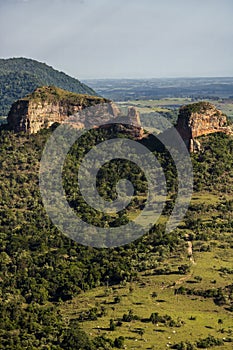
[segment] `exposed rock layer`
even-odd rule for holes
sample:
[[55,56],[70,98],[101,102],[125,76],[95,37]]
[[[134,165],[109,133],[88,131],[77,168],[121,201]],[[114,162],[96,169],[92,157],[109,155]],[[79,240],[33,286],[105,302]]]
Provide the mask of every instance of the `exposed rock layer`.
[[213,105],[208,102],[200,102],[181,107],[179,113],[178,119],[176,127],[181,136],[185,142],[190,151],[193,152],[200,149],[200,144],[196,138],[200,136],[217,132],[222,132],[228,134],[232,134],[232,129],[228,125],[228,121],[226,116]]
[[127,117],[123,117],[116,104],[105,99],[104,98],[71,93],[64,90],[53,87],[42,87],[37,89],[31,94],[13,104],[7,118],[8,122],[8,128],[16,132],[21,132],[36,133],[44,128],[48,128],[55,123],[69,123],[74,127],[79,129],[86,128],[94,128],[103,125],[107,129],[112,123],[116,123],[116,129],[121,132],[129,133],[132,137],[140,138],[143,134],[140,121],[140,115],[133,106],[129,108]]
[[[13,104],[8,115],[8,128],[16,132],[21,132],[36,133],[41,129],[50,127],[53,123],[72,123],[73,126],[79,129],[84,128],[91,128],[101,126],[107,129],[112,123],[116,123],[116,131],[130,134],[134,138],[141,139],[144,135],[141,127],[140,116],[139,112],[133,107],[129,107],[127,116],[123,117],[117,105],[103,98],[85,95],[71,93],[64,90],[53,87],[43,87],[37,89],[31,94]],[[232,130],[228,124],[227,117],[213,105],[207,102],[200,102],[181,107],[179,113],[178,119],[176,127],[187,146],[190,152],[202,149],[200,143],[197,139],[200,136],[217,132],[223,132],[227,134],[232,134]]]
[[50,127],[54,122],[63,123],[69,116],[74,114],[86,107],[101,103],[108,102],[104,98],[77,94],[68,92],[64,90],[53,87],[43,87],[37,89],[31,94],[24,98],[19,100],[13,104],[7,118],[9,128],[16,132],[24,131],[30,133],[36,133],[41,129]]

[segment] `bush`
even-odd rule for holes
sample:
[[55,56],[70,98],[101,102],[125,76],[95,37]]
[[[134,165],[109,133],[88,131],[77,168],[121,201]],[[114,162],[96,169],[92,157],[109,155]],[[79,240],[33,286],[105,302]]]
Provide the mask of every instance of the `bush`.
[[176,344],[172,346],[172,349],[183,350],[192,350],[196,349],[195,345],[194,345],[189,342],[182,342],[184,341],[181,342]]
[[114,340],[114,347],[121,349],[124,348],[124,337],[121,336],[117,338]]
[[116,325],[113,319],[111,319],[110,322],[110,328],[109,326],[110,331],[115,331],[116,327]]
[[116,296],[114,299],[114,303],[116,304],[121,302],[121,297],[120,296]]
[[221,339],[214,338],[213,336],[208,336],[207,338],[203,339],[200,340],[196,343],[198,348],[209,348],[215,346],[219,346],[224,344],[223,340]]
[[134,315],[132,310],[129,310],[128,314],[124,314],[122,320],[124,322],[131,322],[133,320],[137,320],[140,318],[136,315]]
[[61,345],[63,349],[68,350],[94,350],[94,347],[92,343],[89,339],[86,333],[82,330],[80,328],[77,322],[75,320],[73,323],[72,321],[70,328],[67,330]]

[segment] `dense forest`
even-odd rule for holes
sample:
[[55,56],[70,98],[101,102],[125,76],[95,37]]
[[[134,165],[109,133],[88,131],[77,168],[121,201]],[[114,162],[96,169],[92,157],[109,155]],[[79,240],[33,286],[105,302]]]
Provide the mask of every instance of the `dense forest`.
[[[107,349],[124,347],[122,337],[112,340],[102,336],[90,340],[80,327],[80,323],[75,320],[67,324],[60,313],[59,305],[92,288],[100,286],[107,286],[137,280],[138,273],[151,268],[185,242],[185,235],[190,228],[195,228],[196,234],[191,239],[208,239],[210,229],[213,235],[221,235],[223,227],[228,232],[232,232],[232,223],[227,213],[233,202],[226,199],[222,201],[222,222],[212,221],[202,225],[199,215],[202,208],[197,205],[191,206],[181,227],[170,233],[166,233],[164,224],[155,225],[146,236],[128,245],[112,249],[98,249],[82,246],[63,235],[52,224],[43,207],[39,191],[38,179],[39,163],[44,145],[53,130],[52,128],[33,135],[23,134],[14,134],[8,131],[2,130],[0,136],[0,173],[1,179],[0,188],[1,192],[0,215],[0,283],[1,287],[0,304],[0,349],[18,350],[25,349]],[[85,221],[98,225],[123,225],[130,220],[130,212],[140,210],[144,205],[143,197],[147,189],[145,177],[137,166],[127,161],[115,160],[104,166],[100,172],[97,185],[102,196],[111,199],[114,194],[114,185],[119,178],[115,175],[118,168],[120,176],[130,175],[129,179],[134,184],[135,194],[129,206],[114,217],[107,217],[88,207],[82,199],[77,187],[76,178],[80,158],[93,146],[112,137],[115,131],[114,129],[92,130],[73,146],[68,155],[64,166],[63,179],[69,203]],[[192,156],[194,171],[194,191],[204,190],[210,193],[230,194],[232,190],[233,148],[233,139],[225,135],[216,134],[202,138],[203,151]],[[155,147],[154,153],[164,167],[170,197],[163,212],[164,218],[170,215],[176,196],[176,172],[168,153]],[[184,267],[181,266],[179,272],[184,273]]]
[[69,76],[62,72],[60,72],[45,64],[31,59],[21,58],[12,58],[10,59],[0,59],[0,116],[6,116],[10,109],[12,103],[28,94],[33,92],[37,87],[50,85],[58,87],[68,91],[82,94],[95,95],[97,94],[90,88],[76,79]]

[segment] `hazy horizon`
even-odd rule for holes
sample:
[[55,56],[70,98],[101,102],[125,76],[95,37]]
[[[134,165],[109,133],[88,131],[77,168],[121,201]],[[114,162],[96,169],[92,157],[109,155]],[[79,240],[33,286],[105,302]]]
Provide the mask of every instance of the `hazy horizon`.
[[82,79],[86,81],[97,80],[170,80],[181,79],[179,80],[186,79],[229,79],[233,79],[233,75],[231,76],[173,76],[175,77],[170,76],[152,77],[154,76],[146,77],[142,77],[138,78],[136,77],[132,78],[124,77],[110,78],[112,77],[100,78],[86,78]]
[[[81,80],[85,81],[98,80],[159,80],[182,79],[228,79],[233,79],[233,73],[232,76],[225,75],[227,76],[176,76],[161,76],[159,77],[151,76],[145,77],[147,76],[137,77],[138,76],[132,77],[112,77],[88,78],[84,78],[82,79],[78,77],[73,76],[69,74],[71,77]],[[41,63],[44,63],[49,66],[56,70],[61,71],[66,74],[68,74],[68,73],[63,70],[58,70],[57,67],[53,66],[47,62],[38,61],[37,59],[30,57],[17,56],[13,56],[11,57],[0,57],[0,59],[24,58],[27,59],[35,60]],[[27,1],[29,0],[24,0]]]
[[166,0],[162,1],[148,0],[143,1],[135,0],[120,0],[116,2],[112,0],[52,0],[48,3],[44,0],[0,0],[0,35],[1,41],[0,56],[4,58],[17,57],[27,57],[43,62],[80,80],[103,79],[151,79],[233,77],[233,66],[232,62],[233,52],[233,28],[232,24],[233,6],[232,0],[192,0],[188,2],[184,0]]

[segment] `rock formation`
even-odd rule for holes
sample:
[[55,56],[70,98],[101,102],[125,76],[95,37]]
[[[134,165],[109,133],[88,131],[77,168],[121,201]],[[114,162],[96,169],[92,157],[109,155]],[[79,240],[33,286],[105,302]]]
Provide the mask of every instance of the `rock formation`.
[[[108,128],[115,124],[115,131],[127,134],[137,139],[141,139],[145,136],[141,125],[139,112],[133,107],[129,107],[127,117],[122,115],[116,104],[100,97],[72,93],[55,87],[42,87],[36,89],[33,93],[18,101],[13,104],[7,118],[9,129],[15,132],[21,132],[36,133],[43,128],[48,128],[54,123],[70,123],[77,128],[92,128],[101,124],[106,124],[102,127]],[[187,105],[180,108],[179,114],[176,127],[191,153],[201,149],[200,142],[196,139],[200,136],[217,132],[223,132],[227,134],[232,134],[232,129],[228,124],[227,117],[213,105],[208,102],[200,102]],[[86,108],[92,106],[94,108]]]
[[128,111],[127,116],[122,116],[120,112],[115,119],[114,118],[113,123],[117,123],[115,126],[115,130],[116,132],[120,132],[127,135],[137,139],[141,139],[142,138],[144,133],[142,127],[141,128],[140,114],[135,107],[128,107]]
[[74,127],[79,129],[84,128],[89,128],[97,127],[101,124],[107,124],[103,126],[107,128],[116,123],[115,127],[116,131],[128,134],[136,138],[141,138],[143,133],[140,121],[140,115],[134,107],[128,108],[128,116],[124,117],[121,113],[116,104],[100,97],[76,94],[54,87],[42,87],[36,89],[33,93],[18,101],[13,104],[7,118],[9,129],[15,132],[27,132],[31,134],[35,133],[44,128],[48,128],[55,123],[69,123]]
[[13,104],[8,115],[7,120],[9,129],[18,132],[22,131],[30,133],[36,133],[41,129],[50,127],[54,122],[61,123],[65,121],[68,117],[87,107],[97,104],[108,102],[104,98],[73,93],[54,87],[42,87],[36,89],[33,93],[19,100]]
[[190,104],[180,108],[178,119],[176,127],[181,136],[185,142],[190,152],[199,151],[201,146],[199,142],[196,138],[200,136],[217,132],[222,132],[228,134],[232,134],[232,129],[228,125],[228,121],[226,116],[213,105],[208,102],[200,102],[198,103]]

